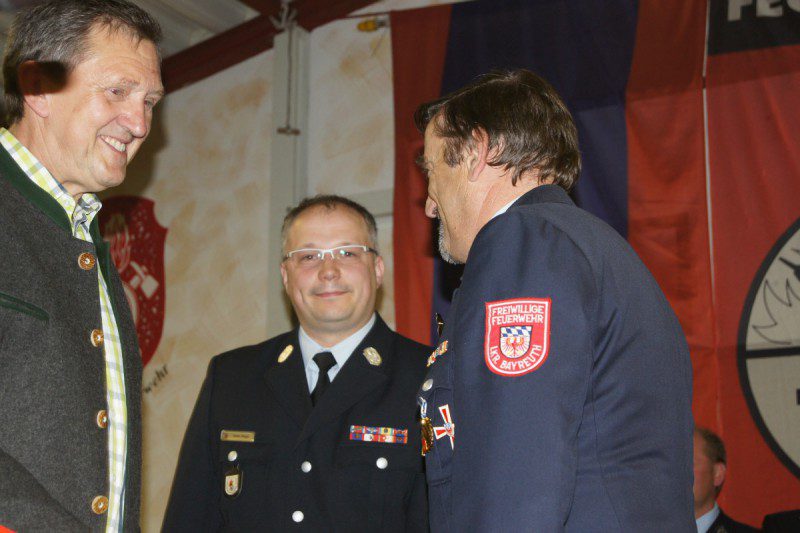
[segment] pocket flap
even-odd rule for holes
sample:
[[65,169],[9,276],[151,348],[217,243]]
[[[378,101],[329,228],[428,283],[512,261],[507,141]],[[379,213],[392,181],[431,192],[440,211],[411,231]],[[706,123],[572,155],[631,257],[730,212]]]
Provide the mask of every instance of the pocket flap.
[[4,293],[0,293],[0,307],[14,310],[28,315],[43,321],[48,321],[49,317],[48,313],[36,306],[20,299]]

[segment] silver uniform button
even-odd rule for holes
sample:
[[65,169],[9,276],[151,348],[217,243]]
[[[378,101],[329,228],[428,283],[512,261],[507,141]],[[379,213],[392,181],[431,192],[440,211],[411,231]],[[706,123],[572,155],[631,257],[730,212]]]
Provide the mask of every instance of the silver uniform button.
[[292,513],[292,520],[297,523],[299,523],[303,521],[304,517],[304,515],[302,511],[297,510]]
[[311,463],[309,461],[305,461],[301,464],[301,468],[302,472],[307,473],[311,472],[312,467]]
[[235,450],[231,450],[228,454],[227,457],[230,462],[234,462],[238,458],[238,454]]
[[381,457],[377,459],[376,464],[377,467],[382,470],[387,468],[388,464],[388,460],[384,457]]
[[422,388],[423,391],[427,391],[431,389],[433,385],[433,381],[432,379],[428,379],[423,383]]

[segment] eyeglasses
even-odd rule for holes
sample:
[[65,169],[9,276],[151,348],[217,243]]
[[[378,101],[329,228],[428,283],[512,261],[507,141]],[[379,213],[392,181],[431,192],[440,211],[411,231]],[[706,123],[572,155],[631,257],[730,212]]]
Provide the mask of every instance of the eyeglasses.
[[344,264],[354,264],[359,262],[366,254],[371,253],[378,254],[377,250],[365,245],[346,245],[327,249],[323,249],[307,248],[294,250],[287,253],[284,257],[284,261],[290,261],[293,265],[301,267],[314,267],[319,265],[323,262],[326,255],[330,254],[332,260],[336,260]]

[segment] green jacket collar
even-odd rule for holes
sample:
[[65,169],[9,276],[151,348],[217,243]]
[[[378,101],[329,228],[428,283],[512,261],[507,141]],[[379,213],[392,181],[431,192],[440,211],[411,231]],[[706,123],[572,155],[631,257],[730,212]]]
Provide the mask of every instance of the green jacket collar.
[[[45,191],[38,186],[28,177],[2,145],[0,145],[0,179],[5,179],[19,191],[21,195],[68,233],[71,234],[72,230],[68,216],[61,205]],[[95,216],[90,225],[90,232],[101,262],[101,268],[107,277],[108,271],[108,265],[110,261],[109,251],[100,233],[98,216]]]

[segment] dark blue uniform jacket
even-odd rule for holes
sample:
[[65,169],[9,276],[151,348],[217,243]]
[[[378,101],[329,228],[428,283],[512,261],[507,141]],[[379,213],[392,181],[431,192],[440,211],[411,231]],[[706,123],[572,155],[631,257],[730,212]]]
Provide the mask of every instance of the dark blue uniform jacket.
[[[373,531],[378,532],[427,531],[427,502],[414,393],[424,375],[429,348],[397,335],[378,316],[375,325],[348,359],[316,406],[312,408],[296,329],[258,345],[238,349],[213,358],[185,436],[164,523],[165,532],[238,531],[314,531]],[[353,440],[351,436],[351,426],[408,430],[405,443]],[[226,475],[237,467],[242,474],[233,496],[225,495]],[[222,430],[253,433],[253,443],[222,440]],[[362,352],[370,346],[381,356],[380,365],[370,364]],[[290,355],[284,358],[287,346],[293,347]]]
[[533,189],[482,228],[471,247],[460,289],[456,292],[435,358],[417,398],[434,428],[433,446],[426,458],[432,531],[573,531],[578,532],[693,531],[692,462],[691,365],[686,342],[677,320],[660,289],[629,245],[609,226],[574,205],[561,188],[547,184]]

